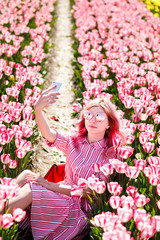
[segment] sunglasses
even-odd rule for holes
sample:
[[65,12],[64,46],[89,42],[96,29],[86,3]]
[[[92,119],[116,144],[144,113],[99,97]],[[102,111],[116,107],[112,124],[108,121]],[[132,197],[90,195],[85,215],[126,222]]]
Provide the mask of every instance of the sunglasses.
[[[95,116],[96,120],[96,121],[101,122],[105,120],[106,118],[106,114],[104,113],[99,113]],[[94,114],[93,113],[89,111],[85,111],[84,114],[84,118],[87,120],[91,120],[94,116]]]

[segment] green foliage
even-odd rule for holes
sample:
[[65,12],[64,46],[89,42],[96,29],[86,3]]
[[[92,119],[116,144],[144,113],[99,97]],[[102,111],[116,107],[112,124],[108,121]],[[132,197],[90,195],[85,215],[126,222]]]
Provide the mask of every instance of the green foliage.
[[92,232],[91,230],[90,235],[90,239],[93,240],[101,240],[102,238],[102,234],[103,232],[102,228],[98,227],[91,227]]
[[13,223],[15,224],[8,229],[2,229],[2,227],[0,227],[0,235],[2,238],[2,240],[16,240],[18,237],[18,225],[17,223]]
[[35,21],[35,17],[34,17],[31,19],[30,20],[27,26],[32,29],[36,29],[37,25],[36,27]]

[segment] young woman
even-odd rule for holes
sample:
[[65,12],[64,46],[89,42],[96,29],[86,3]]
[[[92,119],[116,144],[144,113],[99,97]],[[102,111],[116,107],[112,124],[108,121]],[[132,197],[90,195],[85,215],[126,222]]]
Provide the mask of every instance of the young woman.
[[71,189],[78,183],[78,179],[82,178],[86,179],[94,174],[93,165],[96,163],[108,163],[108,158],[106,152],[108,152],[110,156],[114,156],[114,149],[112,146],[112,138],[116,135],[121,135],[119,128],[119,123],[114,106],[108,99],[100,99],[92,100],[87,104],[82,112],[78,127],[77,134],[73,136],[64,136],[54,130],[50,129],[43,115],[42,110],[49,105],[55,102],[58,98],[59,93],[53,92],[54,87],[52,87],[42,93],[35,105],[35,112],[37,124],[42,135],[46,139],[46,143],[51,147],[56,147],[66,154],[65,180],[60,183],[54,183],[48,182],[42,177],[27,170],[23,171],[16,179],[16,181],[21,187],[21,191],[18,197],[9,200],[9,207],[11,212],[15,206],[24,209],[31,204],[31,225],[33,236],[35,240],[42,239],[52,240],[55,239],[63,239],[67,240],[74,239],[83,239],[83,232],[88,224],[85,219],[88,212],[91,208],[88,200],[86,196],[92,192],[88,189],[84,190],[82,198],[74,197],[71,196]]

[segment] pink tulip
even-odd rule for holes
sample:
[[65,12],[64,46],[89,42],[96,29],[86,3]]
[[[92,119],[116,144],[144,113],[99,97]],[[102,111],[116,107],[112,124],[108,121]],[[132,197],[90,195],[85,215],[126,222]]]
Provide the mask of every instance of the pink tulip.
[[2,154],[1,157],[1,162],[4,164],[8,164],[11,160],[10,154]]
[[114,209],[116,209],[120,207],[120,197],[118,196],[111,196],[109,200],[109,202],[110,206]]
[[134,210],[134,214],[133,218],[136,223],[138,222],[142,222],[142,223],[146,221],[146,222],[150,221],[150,217],[151,217],[150,213],[147,213],[145,209],[138,209],[140,208]]
[[152,217],[152,221],[155,223],[155,227],[157,232],[160,232],[160,215],[156,215]]
[[16,139],[18,138],[15,139],[15,144],[18,149],[18,150],[29,151],[31,147],[31,142],[23,139],[18,139],[20,138]]
[[125,229],[122,225],[120,220],[118,216],[111,212],[102,212],[102,213],[95,216],[94,217],[92,221],[91,219],[91,223],[95,226],[103,228],[104,231],[109,231],[115,229],[113,228],[118,228],[124,231]]
[[129,219],[130,221],[133,216],[133,210],[132,209],[122,208],[118,208],[117,211],[117,213],[121,221],[124,222],[124,223],[129,221]]
[[113,164],[105,164],[102,166],[100,166],[100,171],[106,176],[113,174],[114,169],[112,165]]
[[109,192],[113,195],[116,196],[120,195],[123,189],[118,183],[119,182],[109,182],[108,184],[107,182],[107,187]]
[[109,163],[113,166],[114,169],[116,165],[122,163],[119,159],[114,158],[110,158],[112,159],[109,159]]
[[19,130],[18,130],[16,131],[15,132],[15,141],[16,143],[17,139],[21,139],[23,136],[23,132]]
[[27,113],[23,112],[23,119],[27,121],[32,120],[34,117],[32,113]]
[[117,240],[121,239],[126,240],[133,240],[132,236],[131,238],[131,233],[126,231],[127,230],[122,229],[124,230],[115,229],[113,230],[111,230],[103,233],[102,238],[102,240],[114,240],[112,239]]
[[148,117],[149,116],[145,113],[141,113],[140,116],[140,120],[142,121],[146,121]]
[[116,148],[121,146],[122,144],[122,138],[117,136],[118,137],[114,137],[112,141],[113,141],[113,146],[116,147]]
[[149,178],[150,174],[149,167],[145,167],[143,171],[143,172],[147,178],[148,176]]
[[150,225],[147,223],[143,223],[143,227],[141,231],[140,237],[143,239],[148,238],[150,238],[154,236],[156,232],[155,226],[154,225]]
[[130,109],[133,105],[133,99],[130,97],[125,97],[124,102],[125,108]]
[[81,104],[79,103],[75,104],[72,106],[73,113],[74,112],[80,112],[82,108]]
[[142,154],[138,153],[136,154],[135,155],[136,159],[142,160],[141,159],[141,155]]
[[24,158],[27,153],[27,150],[19,148],[19,149],[16,150],[16,153],[17,157],[21,159]]
[[27,124],[30,128],[34,128],[34,127],[36,124],[35,120],[29,120],[27,123]]
[[150,175],[148,178],[149,183],[154,186],[155,186],[160,183],[160,180],[158,175]]
[[148,139],[148,137],[147,133],[143,132],[139,134],[139,140],[141,144],[143,144],[147,143]]
[[160,173],[160,165],[152,165],[150,166],[149,164],[148,168],[149,170],[149,174],[152,175],[157,175],[157,177]]
[[128,165],[126,162],[122,162],[121,161],[117,162],[117,164],[115,166],[115,168],[116,172],[121,173],[125,173],[126,171],[126,169]]
[[106,185],[104,181],[100,181],[96,183],[94,189],[93,189],[96,193],[100,194],[104,193],[106,189]]
[[99,194],[101,194],[105,192],[106,186],[104,181],[99,181],[98,177],[97,179],[93,174],[92,176],[88,178],[88,187],[92,190],[93,190]]
[[143,149],[147,152],[145,153],[150,153],[154,150],[155,144],[150,142],[145,142],[147,143],[143,144]]
[[125,195],[121,196],[121,204],[122,208],[127,208],[128,209],[133,207],[134,205],[134,199],[130,196],[123,196]]
[[17,164],[17,160],[10,160],[9,165],[8,163],[9,168],[13,169],[17,167],[18,163]]
[[93,175],[92,176],[88,178],[88,186],[90,189],[94,189],[95,184],[100,180]]
[[120,239],[127,240],[134,240],[132,236],[131,238],[131,232],[130,231],[122,230],[123,231],[118,231],[117,236],[118,234],[118,240]]
[[32,94],[33,90],[29,88],[25,88],[25,93],[28,97],[29,96]]
[[85,188],[89,187],[88,186],[88,181],[87,180],[83,178],[79,178],[78,181],[78,186]]
[[5,95],[1,95],[1,98],[2,102],[7,102],[7,101],[9,98],[9,96]]
[[93,168],[93,169],[95,172],[96,173],[100,172],[100,169],[103,165],[103,163],[95,163],[92,168]]
[[133,154],[134,148],[127,146],[122,146],[124,147],[119,147],[117,150],[118,155],[124,159],[127,159],[128,158]]
[[150,200],[150,198],[146,198],[145,195],[137,193],[136,193],[134,197],[134,201],[136,206],[138,207],[142,207],[147,204]]
[[[137,124],[138,129],[140,130],[138,131],[145,131],[146,127],[146,124],[144,123],[139,123],[140,124]],[[141,134],[140,133],[140,135],[141,135]]]
[[3,214],[0,219],[0,225],[3,229],[7,229],[11,227],[13,224],[13,218],[11,214],[7,213],[8,214]]
[[141,159],[136,159],[135,158],[134,163],[138,170],[144,170],[144,169],[146,166],[146,161]]
[[33,133],[33,129],[32,129],[28,127],[24,127],[23,130],[23,136],[27,138],[31,137]]
[[18,222],[22,221],[25,217],[26,216],[26,212],[19,208],[14,208],[13,211],[13,217],[14,221]]
[[30,62],[28,58],[22,58],[22,60],[21,60],[24,65],[27,66],[28,66]]
[[117,231],[113,230],[105,232],[104,232],[102,236],[102,240],[114,240],[112,239],[117,240],[118,240]]
[[5,178],[0,178],[1,182],[2,185],[13,186],[17,185],[16,184],[14,180],[15,179],[9,178],[3,177]]
[[93,220],[91,220],[91,222],[94,226],[99,227],[100,227],[104,228],[106,221],[107,218],[106,213],[102,212],[102,214],[97,214],[99,215],[94,216]]
[[132,144],[135,138],[135,136],[131,135],[127,135],[126,138],[126,144]]
[[147,160],[150,165],[160,165],[160,157],[152,156],[150,157],[148,157]]
[[137,193],[138,189],[133,186],[129,185],[131,186],[128,186],[126,190],[127,194],[133,198],[134,198],[135,194]]
[[140,172],[141,171],[137,170],[137,167],[133,166],[127,166],[126,171],[125,173],[128,178],[135,179],[137,178]]

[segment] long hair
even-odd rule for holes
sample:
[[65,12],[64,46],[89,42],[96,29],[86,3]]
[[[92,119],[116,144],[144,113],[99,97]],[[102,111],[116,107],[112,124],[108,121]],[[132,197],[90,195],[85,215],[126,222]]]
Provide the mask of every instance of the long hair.
[[[102,98],[99,98],[92,100],[88,103],[86,105],[82,111],[80,120],[77,124],[78,128],[77,133],[77,141],[79,137],[83,137],[87,136],[87,130],[85,126],[84,111],[87,110],[91,109],[93,107],[98,107],[98,106],[102,107],[108,118],[109,124],[109,128],[106,132],[104,137],[109,147],[113,145],[112,140],[117,135],[121,137],[124,143],[125,139],[123,134],[121,133],[120,128],[120,122],[117,116],[116,109],[115,105],[109,100],[107,99]],[[74,139],[75,139],[76,142],[76,136]]]

